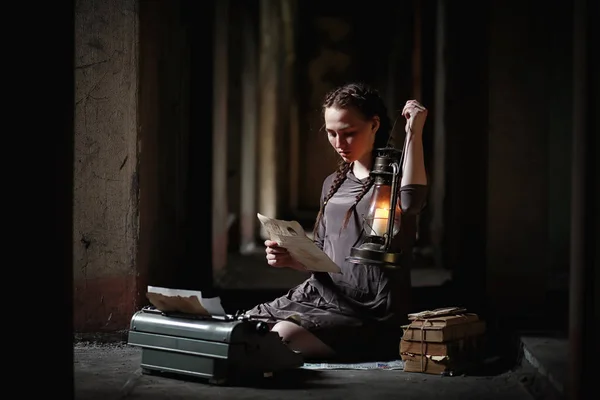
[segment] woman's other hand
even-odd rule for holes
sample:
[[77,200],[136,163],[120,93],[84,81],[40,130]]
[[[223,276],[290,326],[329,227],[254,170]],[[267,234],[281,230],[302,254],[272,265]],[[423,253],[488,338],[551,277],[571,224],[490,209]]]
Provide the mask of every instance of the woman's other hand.
[[303,271],[307,270],[305,266],[293,258],[286,248],[279,246],[277,242],[269,240],[266,240],[264,243],[267,249],[265,249],[267,262],[270,266],[279,268],[284,267],[288,267],[296,270]]
[[407,133],[414,133],[421,134],[424,126],[428,111],[425,107],[421,105],[418,101],[414,100],[408,100],[405,105],[403,109],[402,114],[407,120],[405,129]]

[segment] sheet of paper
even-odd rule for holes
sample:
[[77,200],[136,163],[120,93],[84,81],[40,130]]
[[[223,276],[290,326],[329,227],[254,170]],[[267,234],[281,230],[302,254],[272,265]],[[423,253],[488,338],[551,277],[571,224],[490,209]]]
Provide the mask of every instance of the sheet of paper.
[[338,265],[333,262],[305,233],[300,224],[296,221],[287,221],[270,218],[258,213],[257,215],[270,240],[276,241],[281,247],[285,247],[295,259],[303,264],[311,271],[340,273],[341,271]]
[[225,312],[223,308],[219,297],[209,298],[203,298],[201,291],[176,289],[152,286],[148,286],[147,293],[147,297],[154,307],[164,312],[178,312],[198,315],[215,316],[224,316]]
[[213,316],[223,316],[226,314],[224,309],[222,306],[220,297],[208,298],[206,298],[202,297],[202,303],[205,309]]
[[394,361],[370,362],[341,364],[343,363],[304,363],[302,368],[306,369],[325,370],[339,370],[343,369],[352,370],[402,370],[404,367],[404,362],[401,360],[392,360]]

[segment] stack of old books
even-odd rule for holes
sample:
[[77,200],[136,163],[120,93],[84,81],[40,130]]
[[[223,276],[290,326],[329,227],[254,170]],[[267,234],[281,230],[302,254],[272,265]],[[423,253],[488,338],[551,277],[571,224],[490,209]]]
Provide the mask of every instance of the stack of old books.
[[452,375],[466,372],[475,365],[481,358],[483,340],[486,327],[485,323],[476,313],[469,313],[466,309],[457,307],[449,307],[409,314],[410,324],[403,326],[404,333],[400,343],[400,354],[404,364],[404,371],[433,374]]

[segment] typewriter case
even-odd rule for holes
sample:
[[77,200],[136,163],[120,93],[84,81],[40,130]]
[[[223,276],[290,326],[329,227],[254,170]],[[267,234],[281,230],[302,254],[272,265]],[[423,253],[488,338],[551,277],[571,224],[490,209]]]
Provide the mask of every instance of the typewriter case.
[[206,378],[212,383],[220,384],[226,382],[229,378],[244,375],[267,376],[277,371],[303,366],[303,359],[300,353],[294,351],[284,344],[278,334],[270,331],[269,327],[265,322],[242,317],[226,316],[222,318],[196,316],[177,314],[166,314],[152,307],[146,307],[132,315],[128,337],[128,344],[142,348],[141,366],[143,373],[169,373],[179,375]]

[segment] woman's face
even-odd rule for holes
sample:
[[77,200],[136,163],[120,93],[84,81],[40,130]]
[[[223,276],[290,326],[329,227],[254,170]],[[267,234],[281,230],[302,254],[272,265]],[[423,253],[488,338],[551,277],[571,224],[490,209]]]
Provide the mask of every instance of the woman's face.
[[325,126],[330,144],[343,159],[345,162],[364,161],[370,159],[376,132],[379,127],[379,118],[365,119],[361,113],[352,108],[346,109],[342,109],[333,107],[326,109],[324,114]]

